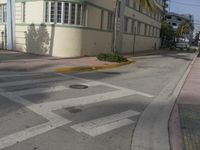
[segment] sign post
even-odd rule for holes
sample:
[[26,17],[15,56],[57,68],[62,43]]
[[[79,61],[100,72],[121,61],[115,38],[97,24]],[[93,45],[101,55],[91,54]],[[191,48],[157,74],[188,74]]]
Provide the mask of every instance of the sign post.
[[15,42],[16,44],[15,39],[15,0],[7,0],[7,49],[10,50],[14,50],[15,48]]

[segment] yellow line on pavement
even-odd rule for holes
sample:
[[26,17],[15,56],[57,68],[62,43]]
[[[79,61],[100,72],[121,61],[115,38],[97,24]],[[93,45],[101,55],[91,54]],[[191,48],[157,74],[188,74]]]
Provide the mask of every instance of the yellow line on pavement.
[[65,73],[78,72],[91,71],[103,69],[109,69],[118,67],[130,64],[136,61],[128,61],[126,62],[119,63],[117,64],[113,64],[101,66],[87,66],[71,67],[64,67],[55,69],[54,71],[58,73]]

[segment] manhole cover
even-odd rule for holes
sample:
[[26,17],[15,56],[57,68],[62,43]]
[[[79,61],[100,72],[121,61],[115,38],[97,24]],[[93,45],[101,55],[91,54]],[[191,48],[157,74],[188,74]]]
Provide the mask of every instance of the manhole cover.
[[117,72],[100,72],[104,74],[115,75],[119,75],[121,73]]
[[70,85],[69,87],[73,89],[87,89],[88,87],[89,86],[78,84],[74,85]]
[[81,109],[73,107],[70,107],[65,109],[67,110],[71,113],[78,113],[82,111]]

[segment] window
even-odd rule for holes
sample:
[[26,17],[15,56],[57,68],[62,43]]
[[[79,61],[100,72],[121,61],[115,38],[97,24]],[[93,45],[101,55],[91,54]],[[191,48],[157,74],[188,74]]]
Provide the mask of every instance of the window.
[[68,25],[69,21],[69,4],[70,3],[66,2],[64,4],[64,23],[67,23]]
[[157,37],[160,37],[160,29],[158,27],[157,32]]
[[151,36],[151,30],[152,28],[149,24],[149,29],[148,36]]
[[49,1],[51,2],[46,2],[45,8],[46,6],[45,15],[45,22],[50,23],[60,23],[69,24],[78,25],[82,25],[83,21],[83,17],[84,13],[83,5],[81,4],[69,2],[60,2],[62,1],[57,2]]
[[0,5],[0,23],[4,22],[3,21],[3,5]]
[[113,16],[112,12],[108,12],[108,18],[107,25],[107,29],[111,31],[112,29]]
[[166,16],[167,19],[172,19],[172,17],[170,16]]
[[83,17],[82,12],[82,5],[77,4],[77,8],[78,6],[76,16],[77,16],[76,20],[77,22],[76,23],[77,25],[81,25],[82,19],[82,15]]
[[136,4],[135,0],[133,2],[133,8],[135,9],[136,8]]
[[129,0],[126,0],[125,3],[126,6],[129,6]]
[[146,35],[147,37],[148,31],[148,26],[149,25],[145,24],[145,31],[144,35]]
[[172,23],[173,26],[177,26],[177,24],[176,23]]
[[127,33],[128,31],[128,20],[129,20],[126,16],[124,19],[124,32]]
[[138,35],[140,35],[140,32],[141,24],[142,23],[138,22],[137,31]]
[[57,5],[57,23],[61,23],[62,17],[62,2],[58,2]]
[[143,10],[143,9],[140,3],[139,4],[139,12],[142,12]]
[[1,4],[0,7],[0,23],[5,23],[7,20],[6,15],[7,13],[6,8],[6,4]]
[[45,5],[45,9],[46,7],[45,12],[45,22],[49,22],[49,9],[50,11],[49,6],[49,2],[46,2]]
[[24,24],[25,23],[25,19],[26,5],[25,4],[27,3],[23,2],[21,4],[21,20]]
[[50,12],[50,22],[55,22],[55,2],[51,2],[51,4],[50,2],[51,6],[50,9],[51,7]]
[[154,37],[154,34],[155,30],[154,32],[155,28],[154,26],[152,29],[152,37]]
[[103,29],[103,25],[104,15],[104,10],[101,10],[101,18],[100,29]]
[[75,18],[76,14],[75,15],[76,11],[76,5],[77,4],[73,3],[71,5],[71,17],[70,22],[71,24],[75,24],[75,22],[76,16]]
[[182,21],[182,19],[181,18],[177,18],[178,21]]
[[135,22],[136,21],[132,20],[131,33],[134,33],[134,26]]

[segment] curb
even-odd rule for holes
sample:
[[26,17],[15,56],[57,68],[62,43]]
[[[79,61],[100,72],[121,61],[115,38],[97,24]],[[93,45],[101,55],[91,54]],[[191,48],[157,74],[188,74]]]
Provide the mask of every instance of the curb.
[[[178,130],[178,133],[180,129],[176,126],[175,127],[170,125],[173,125],[172,122],[174,118],[173,118],[176,112],[177,111],[175,111],[178,100],[179,99],[177,99],[181,91],[181,89],[182,89],[189,74],[196,59],[199,53],[196,53],[196,55],[192,61],[189,65],[186,71],[181,79],[178,84],[174,91],[175,95],[175,102],[172,109],[170,113],[170,116],[168,120],[168,124],[169,138],[170,150],[182,150],[180,149],[175,148],[177,149],[172,148],[174,147],[174,144],[175,146],[180,148],[182,146],[179,144],[183,144],[183,143],[182,139],[179,139],[182,141],[178,141],[182,143],[178,143],[173,140],[175,140],[174,138],[176,137],[171,137],[172,129],[174,128]],[[180,134],[182,134],[181,132]],[[181,138],[183,137],[179,137]]]
[[164,87],[160,93],[147,107],[144,111],[139,120],[137,124],[133,135],[132,142],[131,146],[132,150],[145,150],[149,149],[154,150],[170,150],[169,128],[168,123],[169,123],[169,119],[177,98],[180,92],[186,78],[192,66],[192,64],[195,60],[197,54],[193,57],[193,61],[189,63],[188,64],[184,69],[183,67],[183,71],[179,72],[179,75],[170,82]]
[[88,66],[72,67],[68,67],[58,68],[54,70],[54,72],[59,73],[68,73],[79,72],[92,71],[104,69],[110,69],[115,68],[126,65],[130,64],[136,61],[128,61],[126,62],[119,63],[117,64],[113,64],[102,66]]

